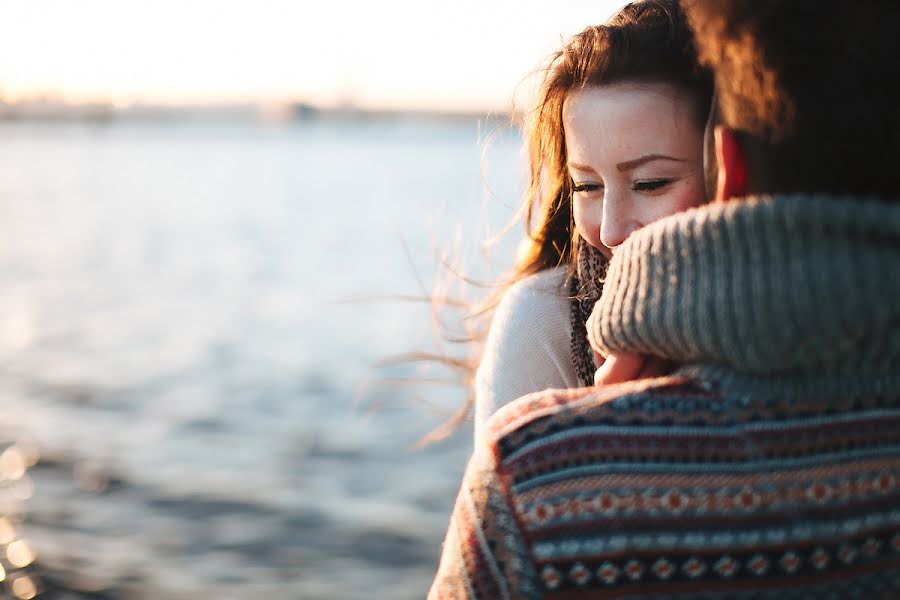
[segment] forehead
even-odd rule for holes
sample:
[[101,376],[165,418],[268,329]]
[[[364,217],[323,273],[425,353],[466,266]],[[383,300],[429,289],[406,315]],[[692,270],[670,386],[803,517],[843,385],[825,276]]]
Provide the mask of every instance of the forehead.
[[702,136],[702,129],[696,118],[692,99],[688,94],[669,84],[661,83],[619,83],[588,87],[570,92],[563,106],[563,121],[567,153],[572,161],[589,163],[594,162],[628,160],[647,153],[684,153],[699,149]]

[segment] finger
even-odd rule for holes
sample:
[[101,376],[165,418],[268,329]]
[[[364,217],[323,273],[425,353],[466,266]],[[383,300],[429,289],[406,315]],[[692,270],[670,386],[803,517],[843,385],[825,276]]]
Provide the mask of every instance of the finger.
[[620,354],[614,354],[607,356],[604,363],[595,373],[595,385],[605,385],[609,384],[620,383],[638,378],[644,366],[645,357],[639,354],[633,353],[624,353]]
[[674,364],[670,361],[656,357],[645,357],[645,360],[637,379],[655,378],[667,375],[673,370]]

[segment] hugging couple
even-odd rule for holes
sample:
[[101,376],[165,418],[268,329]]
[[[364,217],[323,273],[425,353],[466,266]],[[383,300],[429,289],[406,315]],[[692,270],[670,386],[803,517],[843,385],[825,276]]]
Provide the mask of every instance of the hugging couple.
[[574,36],[548,63],[540,95],[527,125],[531,181],[525,201],[529,243],[498,299],[476,376],[476,441],[448,529],[430,599],[647,598],[900,598],[900,109],[900,4],[886,0],[834,4],[808,0],[642,0],[625,6],[607,22]]

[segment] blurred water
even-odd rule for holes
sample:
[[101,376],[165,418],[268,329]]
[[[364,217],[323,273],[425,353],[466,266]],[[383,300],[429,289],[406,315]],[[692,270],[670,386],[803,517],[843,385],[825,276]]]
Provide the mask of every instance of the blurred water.
[[279,129],[250,124],[1,124],[0,129],[0,435],[34,445],[43,459],[28,472],[34,484],[22,530],[37,553],[47,596],[55,587],[113,598],[373,598],[420,598],[427,587],[471,441],[467,428],[447,443],[412,452],[409,447],[443,419],[466,394],[463,389],[424,385],[389,386],[382,376],[417,376],[409,365],[378,372],[371,365],[391,354],[435,347],[427,306],[386,298],[421,294],[444,277],[437,272],[441,250],[463,260],[465,272],[486,279],[509,265],[514,238],[497,248],[490,268],[480,254],[479,243],[510,219],[521,190],[518,135],[475,123],[393,121],[296,125]]

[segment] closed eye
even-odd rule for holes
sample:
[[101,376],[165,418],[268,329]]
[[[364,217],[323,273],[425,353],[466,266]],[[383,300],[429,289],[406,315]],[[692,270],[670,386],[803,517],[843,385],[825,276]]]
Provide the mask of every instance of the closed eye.
[[674,179],[661,179],[657,180],[652,180],[635,182],[630,189],[641,192],[650,192],[662,189],[674,182]]
[[573,183],[572,188],[573,192],[589,192],[598,190],[603,188],[602,184],[590,183]]

